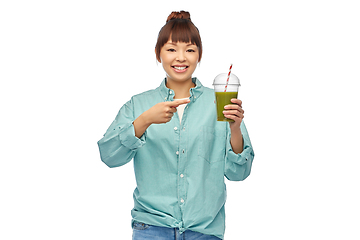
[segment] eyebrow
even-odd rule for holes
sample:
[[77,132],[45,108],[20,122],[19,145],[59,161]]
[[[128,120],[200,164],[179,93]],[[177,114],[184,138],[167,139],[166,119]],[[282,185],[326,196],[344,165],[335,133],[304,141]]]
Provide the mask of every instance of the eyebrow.
[[[165,44],[169,44],[176,46],[177,46],[177,44],[172,42],[170,43],[169,42]],[[191,45],[197,46],[194,44],[190,43],[185,46],[193,46]]]

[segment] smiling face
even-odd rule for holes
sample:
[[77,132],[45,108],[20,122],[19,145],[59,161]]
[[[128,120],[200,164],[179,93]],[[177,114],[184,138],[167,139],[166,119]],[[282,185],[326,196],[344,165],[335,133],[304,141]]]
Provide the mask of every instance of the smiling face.
[[197,46],[191,43],[177,42],[172,42],[171,39],[161,48],[160,55],[160,60],[165,71],[167,76],[168,81],[180,82],[184,82],[191,81],[192,75],[196,68],[199,58],[199,51]]

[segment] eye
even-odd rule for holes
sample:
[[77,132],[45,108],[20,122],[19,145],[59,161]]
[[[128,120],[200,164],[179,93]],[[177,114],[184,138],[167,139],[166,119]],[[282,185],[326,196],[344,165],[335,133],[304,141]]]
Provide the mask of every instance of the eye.
[[175,52],[175,49],[171,48],[166,51],[172,52]]
[[193,49],[188,49],[187,52],[195,52],[195,50]]

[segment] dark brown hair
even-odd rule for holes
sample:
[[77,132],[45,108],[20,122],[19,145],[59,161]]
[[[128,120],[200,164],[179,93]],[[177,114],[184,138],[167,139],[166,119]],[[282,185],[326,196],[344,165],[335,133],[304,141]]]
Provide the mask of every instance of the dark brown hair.
[[201,38],[199,32],[197,28],[192,22],[190,18],[190,13],[185,11],[178,12],[172,12],[168,17],[166,23],[159,32],[157,42],[155,47],[156,57],[160,63],[160,52],[162,47],[167,43],[170,38],[172,42],[182,42],[195,44],[198,48],[199,52],[199,63],[202,55],[202,45]]

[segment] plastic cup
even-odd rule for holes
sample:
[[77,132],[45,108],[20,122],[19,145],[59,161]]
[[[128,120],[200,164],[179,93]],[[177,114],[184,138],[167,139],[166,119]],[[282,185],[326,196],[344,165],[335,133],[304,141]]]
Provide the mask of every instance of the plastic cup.
[[[238,77],[235,75],[231,73],[229,79],[228,83],[227,84],[228,73],[223,73],[216,76],[213,83],[214,89],[216,102],[217,114],[217,121],[234,122],[234,120],[230,119],[224,117],[223,111],[225,111],[224,106],[231,104],[233,104],[231,101],[232,98],[237,98],[238,96],[238,90],[240,85],[240,81]],[[226,92],[225,90],[226,84],[227,85]]]

